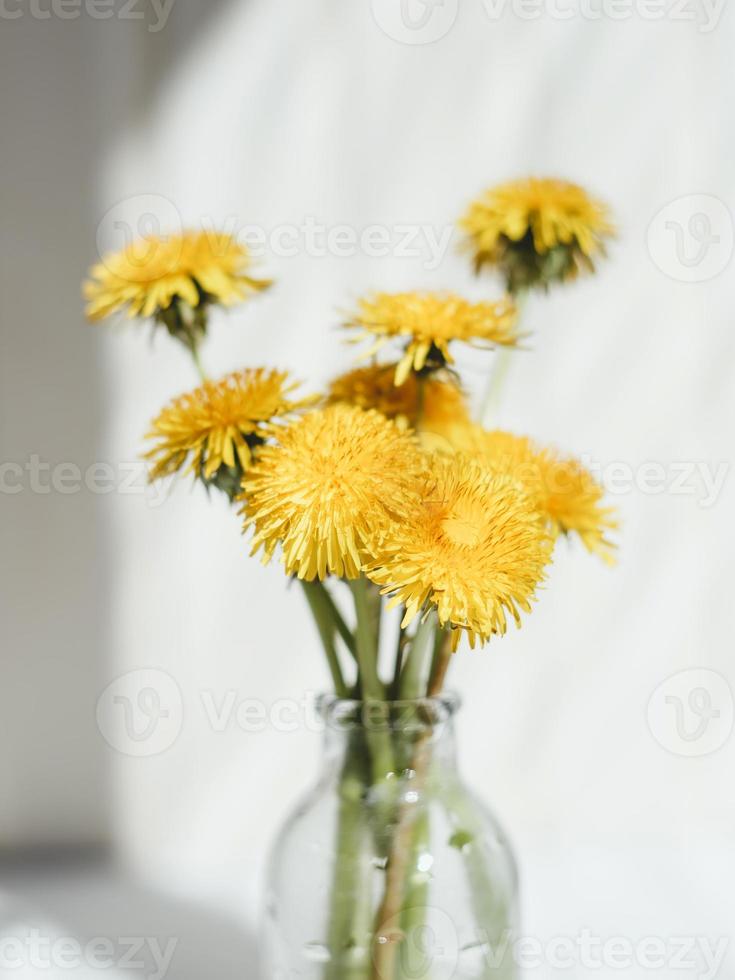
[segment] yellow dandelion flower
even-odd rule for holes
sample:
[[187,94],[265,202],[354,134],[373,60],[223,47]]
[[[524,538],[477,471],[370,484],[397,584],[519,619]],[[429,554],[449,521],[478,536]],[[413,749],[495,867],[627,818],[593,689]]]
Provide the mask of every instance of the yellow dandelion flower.
[[243,484],[245,527],[254,527],[252,554],[263,548],[265,561],[269,560],[280,543],[287,574],[310,580],[330,574],[350,578],[358,577],[367,555],[367,546],[383,525],[402,511],[416,487],[416,475],[424,461],[410,436],[379,413],[341,404],[316,410],[278,431],[277,444],[264,446],[255,465],[246,475]]
[[466,396],[458,384],[450,377],[442,378],[437,373],[422,379],[412,372],[401,386],[396,386],[394,380],[397,364],[372,364],[343,374],[334,380],[329,389],[328,402],[352,404],[364,409],[372,408],[403,425],[418,431],[423,444],[439,445],[444,441],[450,441],[455,427],[470,425],[470,416]]
[[605,254],[605,240],[615,233],[607,205],[588,195],[584,189],[573,183],[556,179],[528,178],[506,183],[490,189],[472,204],[458,224],[467,236],[467,247],[473,252],[476,270],[480,271],[486,265],[498,267],[511,293],[536,286],[548,288],[549,283],[573,279],[583,270],[594,271],[594,259]]
[[562,456],[550,449],[538,447],[531,439],[499,430],[488,432],[475,426],[470,434],[467,430],[462,445],[465,450],[471,449],[475,455],[494,468],[511,475],[522,483],[548,521],[553,535],[576,533],[588,551],[596,553],[608,563],[613,563],[614,545],[606,535],[618,527],[613,508],[602,506],[604,489],[584,466],[574,458]]
[[152,462],[150,478],[154,480],[180,470],[188,463],[186,470],[207,482],[212,482],[232,495],[238,491],[242,473],[252,465],[254,450],[264,442],[270,423],[310,404],[314,399],[292,400],[289,396],[298,385],[285,372],[256,368],[233,372],[216,381],[207,381],[196,389],[174,399],[153,421],[146,437],[157,442],[144,456]]
[[532,502],[512,479],[484,468],[479,462],[459,455],[435,457],[412,507],[382,536],[366,569],[368,576],[382,587],[383,594],[393,595],[392,604],[405,603],[404,628],[427,606],[435,606],[441,624],[456,627],[452,645],[456,648],[461,631],[467,632],[471,646],[485,643],[492,635],[506,632],[508,613],[519,625],[521,612],[528,612],[551,555],[548,536]]
[[89,320],[98,321],[114,313],[126,312],[128,317],[153,318],[189,346],[201,339],[206,327],[204,316],[207,307],[214,304],[231,306],[268,287],[271,282],[252,277],[250,270],[252,261],[247,249],[228,234],[212,231],[186,232],[165,237],[149,236],[137,240],[119,252],[110,254],[90,269],[90,278],[83,284],[83,293],[88,302],[86,312]]
[[357,312],[343,326],[363,331],[358,340],[369,338],[375,341],[366,356],[374,354],[391,339],[405,340],[405,353],[396,367],[395,385],[403,384],[411,371],[435,370],[453,362],[448,345],[453,341],[461,341],[475,346],[516,345],[518,338],[516,327],[518,315],[516,307],[509,298],[494,302],[471,303],[452,293],[378,293],[360,300]]

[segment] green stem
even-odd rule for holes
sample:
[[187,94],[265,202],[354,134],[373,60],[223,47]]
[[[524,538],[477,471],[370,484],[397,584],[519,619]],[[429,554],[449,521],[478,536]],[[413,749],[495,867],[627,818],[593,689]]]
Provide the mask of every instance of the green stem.
[[208,375],[202,361],[199,349],[198,344],[194,344],[190,349],[195,366],[202,382],[208,381]]
[[[370,718],[366,719],[368,744],[372,755],[373,773],[376,783],[384,781],[394,770],[393,752],[387,718],[386,691],[377,671],[378,651],[378,638],[375,632],[375,617],[369,590],[373,587],[364,576],[348,581],[354,598],[357,621],[356,639],[362,696],[370,713]],[[376,712],[381,704],[384,710]]]
[[[514,347],[502,347],[498,352],[488,382],[482,404],[479,417],[480,424],[486,428],[490,426],[497,413],[501,403],[503,393],[508,379]],[[515,294],[511,293],[518,309],[519,323],[527,296],[527,290],[518,290]]]
[[[421,938],[421,930],[425,924],[430,892],[430,878],[427,872],[420,869],[419,862],[422,852],[430,850],[430,826],[428,809],[424,808],[417,817],[413,827],[413,837],[407,873],[407,885],[401,917],[401,929],[405,937],[404,947],[408,952],[408,957],[415,950],[421,951],[422,960],[425,955]],[[407,976],[419,975],[414,965],[408,963]],[[402,976],[400,955],[397,959],[398,973]]]
[[390,696],[391,700],[400,700],[400,686],[401,674],[404,664],[404,659],[407,639],[403,631],[400,631],[399,641],[397,645],[393,678],[391,683],[390,692]]
[[[449,842],[460,851],[465,867],[474,917],[478,930],[490,944],[493,949],[500,949],[508,929],[514,927],[516,918],[515,896],[501,885],[501,880],[493,874],[489,856],[483,846],[484,834],[482,823],[475,806],[471,803],[462,787],[458,784],[443,786],[442,803],[450,824],[455,830]],[[517,972],[509,954],[507,959],[497,971],[498,980],[517,980]]]
[[369,592],[371,585],[363,575],[348,582],[354,598],[357,621],[356,634],[356,648],[362,683],[362,687],[365,697],[374,700],[385,700],[386,693],[377,671],[377,635],[375,631],[375,617]]
[[428,683],[430,667],[434,648],[434,638],[437,625],[437,619],[436,612],[432,609],[420,623],[413,638],[401,677],[399,689],[399,696],[401,700],[411,700],[425,697]]
[[[421,944],[414,941],[425,924],[430,890],[428,875],[419,868],[419,860],[424,850],[429,850],[430,842],[429,810],[424,809],[419,814],[412,828],[410,850],[406,873],[407,877],[401,924],[406,939],[405,946],[409,956],[412,950],[421,949]],[[436,622],[426,645],[426,660],[430,659],[431,669],[426,692],[428,697],[435,697],[441,693],[451,657],[451,629],[441,629]],[[427,778],[427,773],[422,770],[430,766],[429,750],[427,745],[425,754],[420,745],[414,754],[415,762],[407,763],[416,767],[417,774],[422,778]],[[397,980],[403,977],[401,969],[401,956],[396,956]],[[425,690],[422,676],[419,682],[420,690]],[[413,975],[409,970],[407,976]]]
[[351,736],[347,751],[347,756],[339,782],[339,804],[337,838],[335,850],[328,941],[330,959],[324,973],[325,980],[365,980],[371,936],[370,908],[365,905],[370,892],[369,883],[371,865],[366,849],[367,836],[364,818],[364,796],[365,786],[362,772],[360,747],[355,736]]
[[383,600],[379,588],[370,585],[367,590],[367,596],[372,622],[373,637],[375,637],[376,653],[376,663],[379,667],[380,653],[380,642]]
[[495,362],[488,383],[480,414],[481,425],[485,428],[489,427],[496,415],[500,405],[502,393],[508,378],[512,355],[512,348],[504,347],[497,353]]
[[334,625],[348,650],[355,660],[357,660],[357,650],[355,637],[347,625],[335,601],[325,583],[320,582],[323,591],[325,604],[329,605],[331,615]]
[[348,689],[340,665],[335,642],[335,634],[336,626],[332,614],[332,610],[323,581],[316,580],[312,582],[302,581],[302,587],[318,629],[334,685],[337,696],[345,699],[348,695]]

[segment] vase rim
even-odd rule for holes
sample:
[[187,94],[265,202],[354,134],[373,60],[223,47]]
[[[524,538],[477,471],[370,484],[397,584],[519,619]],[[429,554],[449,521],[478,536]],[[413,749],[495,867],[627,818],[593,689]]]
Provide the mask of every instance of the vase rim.
[[386,728],[398,730],[431,730],[450,722],[461,706],[461,697],[454,692],[445,692],[437,696],[414,699],[382,701],[365,699],[344,699],[332,694],[323,694],[317,698],[317,710],[328,727],[340,729],[357,728]]

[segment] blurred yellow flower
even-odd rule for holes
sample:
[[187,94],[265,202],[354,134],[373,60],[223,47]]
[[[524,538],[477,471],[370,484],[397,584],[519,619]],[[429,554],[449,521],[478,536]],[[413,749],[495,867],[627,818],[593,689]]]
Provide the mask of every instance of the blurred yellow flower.
[[269,430],[267,424],[309,405],[314,399],[291,400],[289,396],[298,385],[283,372],[258,368],[233,372],[216,381],[207,381],[196,389],[174,399],[153,421],[146,437],[157,444],[144,455],[152,464],[150,475],[151,480],[177,472],[188,462],[187,471],[206,481],[211,481],[232,495],[238,491],[241,475],[252,463],[254,450],[262,444]]
[[589,196],[579,185],[556,179],[526,178],[491,188],[471,204],[458,224],[467,236],[467,246],[473,252],[476,270],[480,271],[485,265],[498,267],[511,293],[535,286],[547,287],[552,282],[573,279],[582,270],[594,271],[594,259],[605,254],[605,240],[615,233],[607,205]]
[[367,554],[367,545],[390,520],[401,513],[416,490],[417,475],[424,463],[412,437],[379,413],[339,403],[311,412],[278,431],[276,444],[261,448],[256,464],[243,479],[245,528],[254,527],[253,555],[262,547],[267,562],[280,543],[286,572],[304,580],[323,579],[329,574],[350,578],[358,577]]
[[391,339],[405,340],[405,353],[395,368],[395,385],[403,384],[411,371],[435,370],[453,362],[448,345],[453,341],[462,341],[475,346],[512,345],[517,343],[517,309],[511,300],[505,299],[495,302],[472,303],[452,293],[377,293],[359,301],[358,310],[343,326],[361,330],[358,340],[369,338],[375,341],[366,356],[374,354]]
[[349,403],[364,409],[373,408],[399,423],[418,431],[424,444],[434,445],[450,439],[455,427],[470,425],[469,407],[463,391],[451,377],[441,378],[437,373],[422,379],[412,371],[402,385],[396,387],[394,380],[397,364],[373,364],[344,373],[331,383],[328,396],[329,403]]
[[614,545],[606,535],[618,527],[613,508],[602,506],[604,489],[584,466],[574,458],[562,456],[551,449],[539,447],[529,438],[498,430],[487,432],[476,426],[469,430],[464,430],[459,446],[500,472],[506,473],[521,482],[547,520],[553,535],[576,533],[588,551],[596,553],[610,564],[614,563]]
[[492,635],[505,633],[508,613],[519,625],[521,611],[528,612],[551,555],[548,535],[534,505],[514,481],[482,466],[478,461],[459,456],[434,456],[411,508],[384,534],[374,548],[374,558],[366,565],[367,576],[382,587],[383,594],[393,595],[392,604],[405,603],[404,627],[429,606],[436,607],[440,623],[458,628],[453,637],[453,647],[457,646],[461,630],[467,633],[471,646],[485,643]]
[[207,327],[201,314],[208,305],[231,306],[268,287],[271,281],[254,278],[250,272],[252,261],[247,249],[228,234],[212,231],[187,232],[164,237],[148,236],[137,240],[119,252],[107,255],[90,270],[90,278],[83,284],[83,293],[88,302],[86,314],[94,322],[117,312],[126,312],[128,317],[154,318],[190,346],[198,342]]

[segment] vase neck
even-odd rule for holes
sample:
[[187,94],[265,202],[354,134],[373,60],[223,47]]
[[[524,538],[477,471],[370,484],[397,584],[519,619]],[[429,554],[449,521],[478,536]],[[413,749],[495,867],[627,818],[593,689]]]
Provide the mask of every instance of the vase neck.
[[378,750],[386,757],[385,768],[398,776],[410,767],[418,751],[431,761],[432,768],[448,766],[455,768],[455,728],[454,719],[459,706],[458,698],[450,695],[440,697],[409,701],[386,702],[372,701],[351,701],[324,697],[319,706],[325,725],[325,750],[327,766],[341,771],[346,761],[375,756]]

